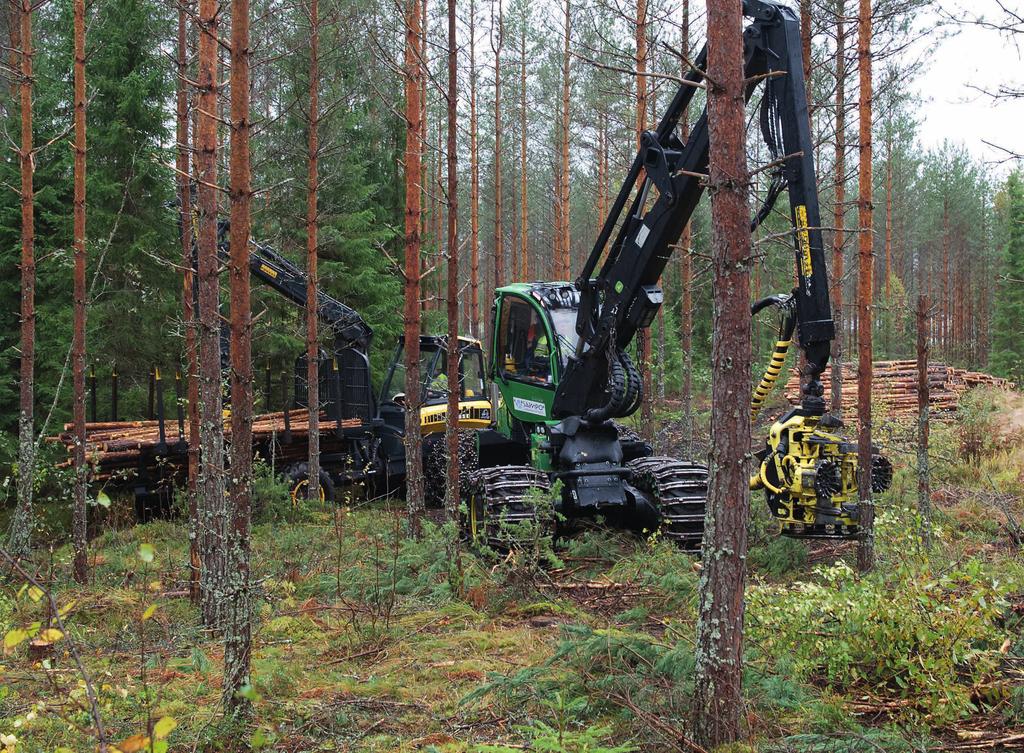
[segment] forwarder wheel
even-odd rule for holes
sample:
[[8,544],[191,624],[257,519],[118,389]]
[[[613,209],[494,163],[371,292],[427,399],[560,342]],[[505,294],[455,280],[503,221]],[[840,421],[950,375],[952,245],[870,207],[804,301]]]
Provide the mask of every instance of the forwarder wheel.
[[638,489],[652,496],[661,516],[660,534],[687,552],[698,552],[702,545],[708,484],[708,468],[702,464],[667,457],[653,456],[631,461],[627,464],[631,472],[631,483]]
[[[309,465],[305,461],[291,466],[284,475],[289,486],[291,502],[293,507],[298,507],[308,495],[309,475]],[[335,498],[335,486],[328,473],[321,468],[318,475],[320,488],[319,499],[321,503],[329,500],[333,502]]]
[[554,529],[554,515],[539,513],[529,491],[535,490],[542,495],[550,493],[550,483],[546,474],[529,466],[499,466],[480,469],[469,475],[464,487],[465,510],[463,516],[463,529],[465,536],[471,544],[504,551],[524,546],[542,538],[550,537]]

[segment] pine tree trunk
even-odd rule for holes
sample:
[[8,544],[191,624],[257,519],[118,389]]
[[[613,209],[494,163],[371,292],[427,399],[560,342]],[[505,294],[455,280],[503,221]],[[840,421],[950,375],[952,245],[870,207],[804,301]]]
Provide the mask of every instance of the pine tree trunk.
[[83,584],[88,581],[87,534],[87,497],[88,469],[85,456],[86,424],[85,397],[86,321],[87,312],[86,265],[86,128],[85,53],[85,0],[73,0],[74,28],[74,229],[74,319],[72,353],[74,434],[75,438],[74,455],[75,483],[72,533],[74,554],[73,571],[76,582]]
[[[646,70],[648,53],[647,26],[648,0],[637,0],[635,24],[636,40],[636,130],[637,148],[641,145],[643,134],[647,127],[647,116],[648,96]],[[644,328],[638,331],[638,345],[640,352],[640,368],[642,379],[642,394],[641,413],[642,435],[649,441],[653,441],[656,433],[653,424],[653,384],[651,364],[652,340],[650,329]]]
[[405,443],[407,483],[407,503],[410,535],[417,539],[421,533],[424,499],[419,408],[420,404],[419,345],[420,323],[420,284],[421,170],[424,114],[421,97],[421,80],[423,73],[420,61],[423,49],[419,0],[406,0],[406,39],[404,65],[407,129],[405,155],[405,262],[404,349],[406,371],[405,386]]
[[479,292],[480,274],[479,218],[479,161],[478,138],[477,89],[477,79],[475,59],[475,0],[470,0],[469,46],[470,66],[470,156],[471,190],[470,194],[471,244],[471,310],[472,332],[477,338],[482,335],[483,327],[482,323]]
[[189,122],[189,100],[187,88],[187,72],[188,50],[187,27],[188,9],[181,5],[178,14],[177,58],[178,74],[176,102],[177,173],[180,210],[183,281],[183,313],[185,332],[185,354],[187,366],[188,462],[187,494],[189,515],[189,595],[193,604],[199,605],[201,564],[200,551],[201,525],[198,514],[200,459],[200,445],[199,391],[195,265],[194,251]]
[[[687,457],[692,453],[694,435],[692,393],[693,346],[692,342],[693,328],[693,313],[692,290],[693,282],[692,259],[692,228],[688,222],[683,231],[680,242],[681,258],[680,283],[681,289],[681,345],[683,353],[682,403],[684,452]],[[685,56],[689,57],[690,42],[689,37],[690,21],[689,0],[684,0],[682,8],[681,35],[680,46]],[[684,142],[689,139],[689,111],[680,118],[680,134]],[[687,63],[683,62],[681,74],[683,77],[689,72]]]
[[561,224],[559,230],[561,254],[559,273],[555,276],[561,280],[568,280],[571,272],[570,227],[570,166],[569,161],[570,105],[571,84],[570,80],[571,0],[565,0],[563,21],[564,27],[562,64],[561,121],[561,136],[560,140],[561,160],[559,191],[560,216]]
[[520,33],[520,161],[520,265],[523,282],[531,279],[531,271],[528,250],[528,228],[529,224],[528,205],[528,179],[527,175],[528,163],[527,112],[527,83],[526,44],[527,24],[525,14]]
[[[892,245],[893,241],[892,212],[892,191],[893,181],[892,158],[892,138],[890,133],[887,138],[886,181],[885,243],[884,254],[884,267],[883,290],[886,307],[891,308]],[[886,327],[887,334],[891,327]]]
[[33,10],[31,0],[21,0],[19,14],[20,80],[19,85],[21,124],[19,159],[20,171],[21,244],[21,339],[19,397],[19,438],[17,491],[18,503],[13,517],[8,544],[8,552],[14,557],[25,557],[30,554],[33,522],[33,489],[36,461],[36,450],[34,436],[35,303],[34,196],[33,178],[34,168],[32,117],[33,56],[31,23]]
[[458,205],[457,150],[458,121],[457,116],[458,92],[456,0],[448,0],[447,174],[447,244],[448,386],[448,398],[446,435],[448,460],[446,505],[448,522],[452,529],[448,539],[449,561],[453,566],[457,592],[461,590],[461,556],[459,546],[460,473],[459,432],[460,365],[461,355],[458,342],[459,330],[458,280],[459,252],[457,228]]
[[931,548],[931,500],[929,454],[929,397],[928,362],[928,298],[919,294],[917,305],[917,360],[918,382],[918,433],[917,456],[918,486],[918,509],[922,525],[922,540],[926,550]]
[[223,625],[225,602],[227,505],[225,489],[219,294],[219,263],[217,249],[218,212],[217,171],[218,134],[217,129],[218,95],[218,4],[216,0],[199,0],[198,84],[199,96],[197,123],[199,234],[198,240],[200,381],[200,431],[201,489],[199,511],[201,526],[201,608],[203,624],[208,628],[218,629]]
[[597,168],[597,219],[595,231],[595,237],[600,233],[606,218],[608,209],[607,186],[607,181],[605,173],[607,148],[607,117],[606,106],[603,99],[599,103],[600,109],[598,113],[598,141],[596,158]]
[[948,359],[950,351],[949,325],[950,315],[949,275],[950,263],[949,243],[950,235],[948,196],[944,196],[943,201],[942,232],[942,251],[940,283],[941,287],[941,310],[939,338],[942,356]]
[[863,572],[871,570],[874,564],[874,509],[871,486],[872,424],[871,390],[873,379],[873,317],[872,146],[871,118],[873,101],[871,59],[871,0],[860,0],[859,16],[858,60],[860,92],[859,115],[860,166],[859,171],[859,204],[858,225],[860,229],[859,244],[858,329],[859,371],[858,375],[859,471],[859,508],[861,532],[857,558],[859,569]]
[[494,176],[494,289],[501,287],[504,277],[504,260],[502,214],[503,209],[502,186],[502,129],[501,106],[501,56],[504,39],[502,0],[497,0],[497,29],[494,28],[493,8],[492,10],[492,48],[495,56],[494,69],[495,100],[494,105],[495,140],[493,166]]
[[444,224],[443,211],[447,209],[442,198],[445,190],[444,167],[445,145],[445,129],[439,116],[437,129],[436,168],[435,173],[436,177],[435,186],[433,193],[434,223],[435,272],[433,278],[435,287],[434,308],[440,310],[444,296],[445,280],[442,271],[445,265],[443,247]]
[[751,393],[751,321],[749,316],[751,251],[750,210],[745,187],[749,181],[745,150],[742,13],[739,4],[726,0],[708,0],[709,55],[709,79],[708,110],[710,145],[709,186],[711,206],[714,295],[712,362],[712,435],[710,488],[703,544],[695,657],[694,740],[708,750],[744,737],[741,689],[746,551],[750,493],[748,486],[750,431],[749,397]]
[[836,63],[835,125],[835,192],[833,250],[833,281],[832,290],[833,312],[837,334],[832,346],[831,367],[831,406],[836,415],[841,415],[843,359],[845,351],[845,313],[843,307],[844,275],[846,160],[846,97],[846,63],[845,0],[837,0],[836,11],[837,20],[836,35],[837,40]]
[[[553,167],[554,178],[552,211],[553,215],[552,231],[553,235],[552,244],[553,248],[552,263],[552,277],[557,278],[561,276],[562,264],[562,241],[563,237],[561,233],[562,220],[561,185],[561,162],[558,158]],[[560,151],[558,142],[552,147],[556,154]],[[556,143],[560,135],[560,129],[556,129]]]
[[307,209],[306,213],[307,249],[307,296],[305,316],[306,322],[308,435],[308,500],[318,504],[320,497],[320,439],[319,416],[320,410],[318,324],[317,295],[318,289],[318,239],[319,219],[318,215],[319,151],[319,49],[320,27],[318,0],[309,0],[308,11],[310,30],[308,142]]
[[804,73],[809,117],[813,115],[812,58],[812,27],[811,0],[799,0],[802,62]]
[[231,0],[230,155],[230,215],[231,225],[229,270],[231,317],[231,498],[226,567],[226,604],[223,702],[227,710],[239,713],[248,710],[248,701],[238,693],[249,684],[251,648],[250,529],[251,520],[253,385],[251,350],[252,328],[249,267],[251,214],[250,121],[250,0]]

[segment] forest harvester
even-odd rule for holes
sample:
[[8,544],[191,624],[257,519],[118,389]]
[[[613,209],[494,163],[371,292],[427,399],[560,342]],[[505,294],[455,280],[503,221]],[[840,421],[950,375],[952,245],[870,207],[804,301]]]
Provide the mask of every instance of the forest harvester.
[[[649,444],[624,434],[614,421],[633,414],[642,403],[642,379],[627,350],[640,330],[649,327],[664,299],[658,281],[702,194],[709,161],[708,117],[706,108],[684,140],[678,127],[703,77],[708,55],[706,45],[655,130],[643,133],[639,149],[587,261],[575,282],[516,283],[497,289],[492,313],[491,376],[499,390],[498,430],[508,443],[503,466],[482,461],[465,486],[466,524],[470,538],[500,545],[510,522],[538,519],[530,489],[552,490],[560,482],[554,505],[561,526],[594,517],[637,530],[658,531],[687,549],[699,548],[703,533],[708,470],[701,462],[653,456]],[[767,218],[783,190],[788,192],[796,258],[797,284],[793,292],[754,303],[753,312],[777,307],[782,323],[774,355],[751,403],[755,415],[781,371],[795,331],[806,359],[800,404],[772,424],[750,487],[764,491],[769,508],[788,536],[849,537],[858,533],[857,448],[833,432],[842,424],[827,412],[821,379],[834,337],[801,54],[799,22],[791,8],[770,0],[743,0],[743,14],[752,20],[744,31],[746,99],[763,86],[758,123],[775,168],[764,202],[752,220],[752,231]],[[871,485],[879,492],[891,482],[891,465],[877,454],[871,469]]]

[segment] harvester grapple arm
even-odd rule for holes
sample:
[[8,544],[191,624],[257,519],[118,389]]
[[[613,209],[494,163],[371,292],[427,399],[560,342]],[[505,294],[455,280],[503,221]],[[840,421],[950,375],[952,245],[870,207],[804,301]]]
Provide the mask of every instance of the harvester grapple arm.
[[[552,412],[557,419],[577,415],[594,422],[635,412],[639,386],[630,384],[636,371],[626,353],[638,330],[650,326],[663,300],[659,280],[673,250],[706,188],[709,154],[709,133],[706,107],[683,143],[677,128],[697,88],[702,85],[707,59],[706,46],[695,61],[695,69],[686,75],[657,128],[643,134],[639,150],[576,284],[582,295],[577,320],[578,344],[558,385]],[[819,378],[828,361],[834,330],[830,307],[801,50],[798,18],[790,8],[775,2],[743,0],[744,15],[754,19],[744,32],[747,101],[759,87],[764,89],[760,110],[760,130],[775,167],[765,203],[752,220],[752,228],[764,221],[782,190],[788,190],[798,279],[794,300],[800,346],[807,356],[807,381],[803,388],[804,406],[815,412],[824,411],[823,390]]]

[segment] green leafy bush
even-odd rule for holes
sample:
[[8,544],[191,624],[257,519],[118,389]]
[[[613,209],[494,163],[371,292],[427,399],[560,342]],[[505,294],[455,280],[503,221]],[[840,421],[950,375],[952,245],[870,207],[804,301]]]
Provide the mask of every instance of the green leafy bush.
[[254,522],[259,523],[282,522],[295,522],[308,519],[314,508],[323,509],[322,505],[311,503],[308,499],[300,497],[293,501],[291,497],[290,486],[280,474],[276,473],[268,463],[258,460],[252,466],[252,505]]
[[938,572],[903,564],[859,578],[846,563],[815,569],[816,581],[777,586],[754,586],[748,592],[748,637],[762,657],[787,656],[796,675],[840,692],[863,691],[881,697],[909,699],[905,712],[911,717],[927,717],[940,724],[973,711],[972,688],[995,674],[1000,660],[999,648],[1006,635],[1002,621],[1008,588],[988,576],[976,560]]

